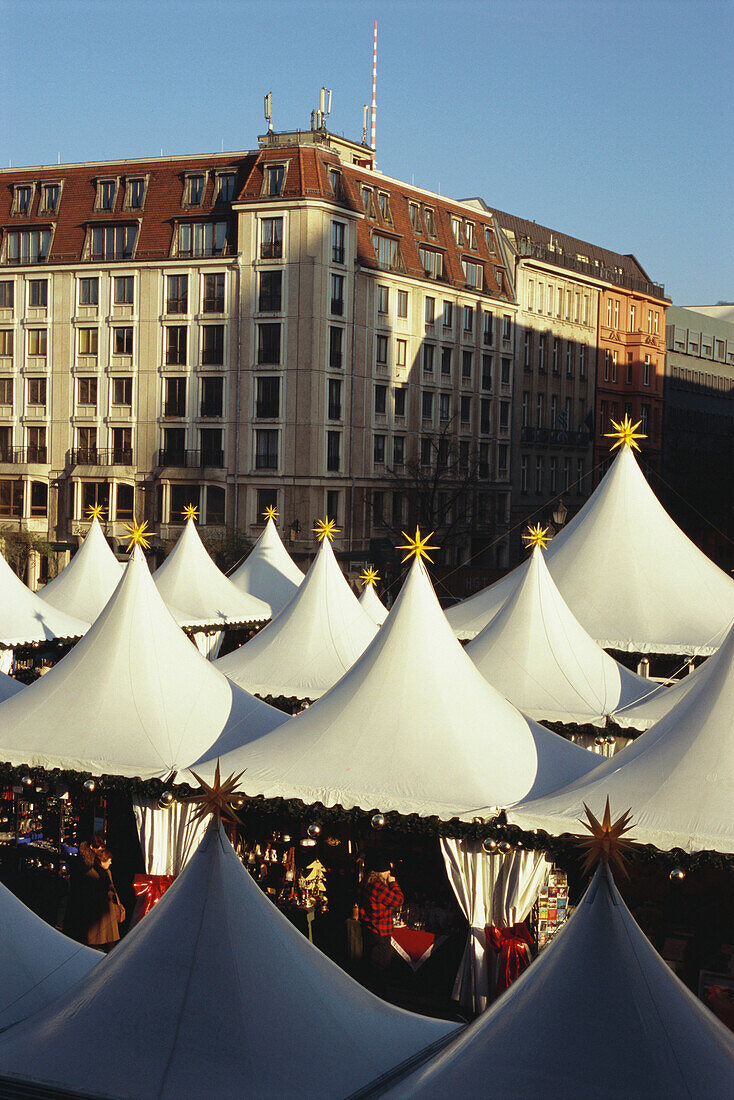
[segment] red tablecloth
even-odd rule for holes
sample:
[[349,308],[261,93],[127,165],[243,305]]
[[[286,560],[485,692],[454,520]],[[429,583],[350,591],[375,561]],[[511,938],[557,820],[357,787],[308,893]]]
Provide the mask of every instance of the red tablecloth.
[[142,906],[138,915],[138,920],[148,913],[173,883],[175,876],[171,875],[149,875],[137,874],[133,880],[133,889],[138,898],[142,898]]
[[415,973],[445,940],[446,936],[436,934],[421,930],[404,927],[397,927],[393,930],[391,943],[394,949],[412,969]]

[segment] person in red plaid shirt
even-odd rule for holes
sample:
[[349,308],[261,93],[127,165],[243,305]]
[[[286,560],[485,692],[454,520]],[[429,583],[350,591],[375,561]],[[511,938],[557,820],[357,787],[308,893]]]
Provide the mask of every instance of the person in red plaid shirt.
[[368,966],[367,983],[378,996],[385,997],[386,981],[391,959],[391,939],[395,912],[403,905],[404,897],[401,889],[391,872],[389,861],[379,857],[373,861],[373,868],[362,883],[360,894],[359,914],[362,930],[364,957]]

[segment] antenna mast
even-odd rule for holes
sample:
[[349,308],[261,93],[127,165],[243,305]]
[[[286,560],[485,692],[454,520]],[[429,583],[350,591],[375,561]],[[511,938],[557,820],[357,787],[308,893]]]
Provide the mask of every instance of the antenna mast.
[[374,26],[373,55],[372,86],[371,127],[372,168],[376,168],[376,89],[377,67],[377,23],[375,19]]

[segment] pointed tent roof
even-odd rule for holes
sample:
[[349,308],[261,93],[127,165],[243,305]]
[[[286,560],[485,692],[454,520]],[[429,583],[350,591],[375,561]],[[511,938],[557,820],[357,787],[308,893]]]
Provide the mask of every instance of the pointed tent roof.
[[342,1098],[427,1045],[444,1039],[456,1025],[411,1014],[377,999],[313,946],[264,895],[243,868],[221,828],[210,825],[196,853],[156,907],[131,932],[95,972],[55,1004],[0,1037],[0,1075],[97,1095],[116,1095],[120,1092],[140,1098],[216,1097],[232,1095],[296,1097],[307,1095]]
[[[506,804],[507,796],[523,797],[519,792],[552,790],[595,767],[595,757],[523,716],[480,676],[449,628],[422,563],[413,564],[389,617],[365,652],[344,677],[325,696],[278,731],[221,759],[224,772],[247,770],[242,783],[248,794],[297,798],[310,803],[449,817],[489,804]],[[212,754],[196,771],[212,774],[216,761]]]
[[615,711],[613,715],[614,722],[621,727],[645,731],[656,723],[697,685],[701,676],[710,665],[710,658],[692,673],[684,675],[669,686],[648,679],[649,688],[646,695],[639,702],[634,702]]
[[46,584],[42,591],[43,600],[62,611],[93,622],[105,606],[121,579],[124,567],[115,557],[104,535],[98,519],[94,517],[81,546],[58,576]]
[[547,1093],[550,1068],[563,1050],[563,1093],[571,1097],[619,1098],[684,1097],[706,1098],[729,1095],[734,1074],[734,1036],[684,985],[653,948],[630,914],[606,866],[599,867],[584,897],[565,928],[518,980],[483,1014],[410,1075],[402,1075],[391,1088],[388,1081],[370,1095],[453,1100],[476,1094],[478,1082],[491,1082],[492,1096],[532,1096]]
[[99,953],[70,939],[53,928],[29,909],[4,886],[0,883],[0,936],[3,946],[0,956],[0,1030],[34,1013],[65,992],[105,957]]
[[193,520],[189,518],[172,551],[152,576],[165,603],[191,617],[192,625],[222,626],[263,622],[271,617],[270,606],[263,601],[237,588],[217,567],[204,547]]
[[0,703],[11,697],[21,690],[25,685],[3,672],[0,672]]
[[389,614],[388,610],[377,595],[373,585],[367,582],[359,598],[359,603],[368,616],[377,626],[381,626]]
[[14,763],[132,776],[165,778],[172,770],[184,768],[215,742],[226,745],[231,736],[236,744],[263,733],[289,719],[231,684],[200,654],[175,623],[157,591],[140,548],[136,547],[117,591],[85,637],[46,675],[0,706],[0,759]]
[[304,579],[304,575],[292,559],[281,539],[273,519],[269,517],[264,529],[243,564],[228,579],[239,589],[269,603],[274,617],[286,605]]
[[526,828],[540,828],[553,835],[577,831],[577,822],[585,804],[598,816],[608,795],[613,807],[634,807],[636,840],[663,850],[679,847],[689,852],[708,850],[734,854],[734,627],[717,654],[710,658],[698,675],[697,682],[670,711],[619,754],[603,762],[588,775],[547,796],[519,803],[507,810],[507,820]]
[[56,640],[69,640],[81,637],[89,627],[88,622],[69,615],[45,602],[39,595],[31,591],[15,574],[4,557],[0,553],[0,647],[11,648],[26,645],[34,645]]
[[[716,650],[734,616],[734,581],[705,556],[681,531],[664,510],[648,484],[630,448],[624,445],[594,493],[570,523],[554,538],[547,552],[547,565],[562,596],[583,627],[602,647],[640,652],[711,654]],[[517,569],[490,587],[447,610],[447,617],[459,638],[474,638],[494,616],[518,582]]]
[[264,696],[306,699],[316,699],[335,684],[360,656],[375,634],[376,626],[363,611],[341,572],[328,538],[324,538],[302,585],[276,618],[242,647],[215,662],[216,667],[236,683],[254,693]]
[[514,592],[482,632],[466,646],[466,651],[485,678],[525,714],[537,720],[604,725],[607,717],[620,706],[634,702],[650,693],[650,681],[631,673],[597,645],[575,618],[558,591],[545,564],[542,548],[536,546]]

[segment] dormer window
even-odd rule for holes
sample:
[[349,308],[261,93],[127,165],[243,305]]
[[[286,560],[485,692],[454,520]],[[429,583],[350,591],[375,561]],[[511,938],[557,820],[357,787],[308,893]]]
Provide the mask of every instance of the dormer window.
[[184,205],[189,206],[201,206],[203,202],[204,196],[206,177],[203,173],[186,175],[186,184],[184,201]]
[[136,210],[142,210],[144,205],[147,186],[147,179],[144,177],[128,178],[126,182],[124,204],[125,209]]
[[422,233],[423,229],[420,212],[420,206],[416,203],[409,203],[409,215],[412,228],[415,232]]
[[286,172],[284,164],[271,165],[266,166],[264,170],[264,177],[263,194],[267,196],[274,197],[282,195],[284,186]]
[[378,199],[381,216],[386,223],[391,224],[393,220],[390,208],[389,197],[388,193],[384,192],[378,192]]
[[22,185],[16,185],[14,189],[14,198],[12,210],[12,215],[23,216],[28,216],[31,210],[34,188],[32,184],[24,184]]
[[233,202],[235,195],[235,183],[236,177],[234,172],[222,172],[217,175],[217,186],[216,201],[221,203],[226,202]]
[[329,168],[328,171],[329,182],[334,198],[341,199],[343,195],[342,182],[342,177],[340,172],[334,168]]
[[433,209],[428,207],[423,207],[423,216],[426,229],[428,235],[434,238],[437,236],[435,220],[435,214]]
[[463,246],[464,240],[461,221],[458,217],[452,216],[451,219],[451,227],[455,240],[458,245]]
[[477,249],[477,242],[474,222],[466,222],[465,224],[467,244],[468,248],[474,251]]
[[488,250],[490,255],[496,255],[496,244],[495,235],[493,229],[489,227],[485,227],[485,237]]
[[373,189],[368,187],[361,187],[361,196],[363,208],[367,216],[375,219],[376,215],[375,198]]
[[41,194],[41,213],[56,214],[58,211],[61,193],[61,185],[59,181],[43,184]]
[[117,185],[117,180],[99,180],[97,183],[97,194],[96,209],[100,211],[105,211],[109,212],[114,209]]

